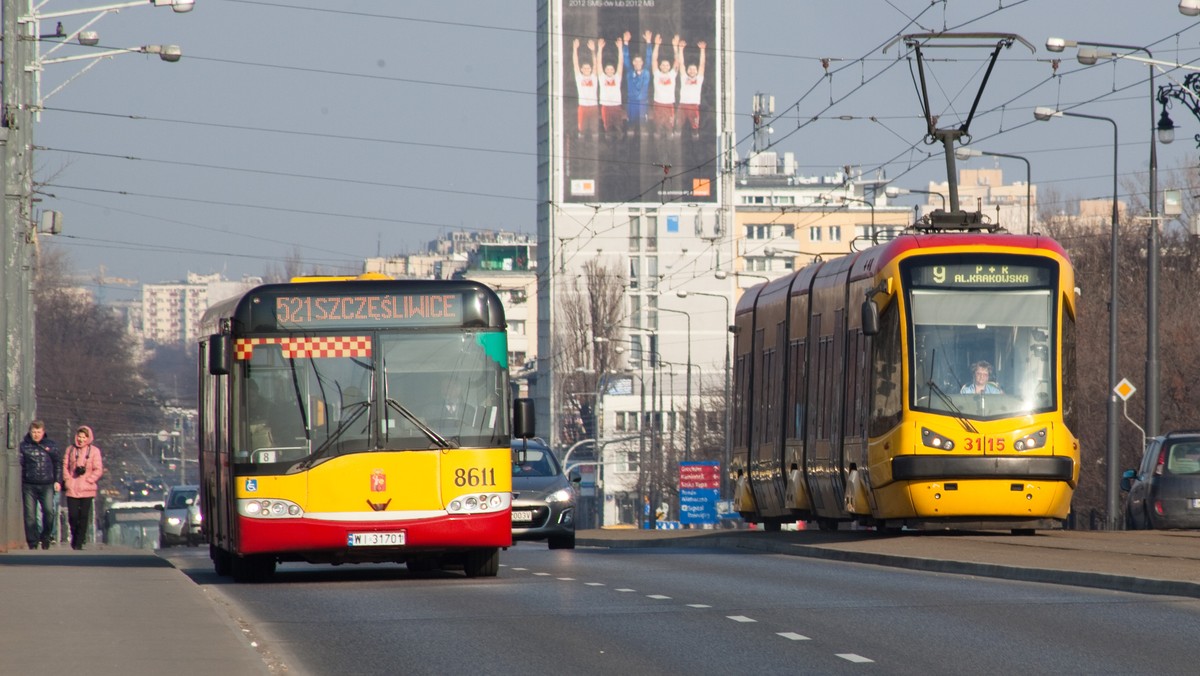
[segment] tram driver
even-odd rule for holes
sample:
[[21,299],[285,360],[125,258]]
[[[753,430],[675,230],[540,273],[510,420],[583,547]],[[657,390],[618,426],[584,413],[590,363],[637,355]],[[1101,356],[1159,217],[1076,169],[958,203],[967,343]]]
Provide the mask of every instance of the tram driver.
[[961,389],[961,394],[1002,394],[1003,390],[995,383],[990,381],[992,371],[992,367],[989,362],[982,360],[972,364],[973,379],[972,382],[965,384]]

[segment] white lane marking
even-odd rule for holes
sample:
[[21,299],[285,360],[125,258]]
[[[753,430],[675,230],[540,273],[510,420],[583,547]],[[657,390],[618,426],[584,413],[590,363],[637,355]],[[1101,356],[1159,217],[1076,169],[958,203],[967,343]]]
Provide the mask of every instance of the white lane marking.
[[649,598],[659,600],[668,600],[672,598],[664,595],[655,594],[651,594],[646,596]]
[[687,603],[688,607],[701,609],[706,608],[711,608],[712,606],[705,604],[688,604]]
[[745,616],[739,615],[733,616],[727,616],[727,618],[737,622],[748,623],[753,623],[758,621],[751,618]]
[[777,632],[777,635],[795,641],[801,641],[812,640],[808,637],[797,633],[791,632]]
[[525,571],[529,569],[522,567],[521,567],[512,567],[512,570],[517,571]]
[[551,574],[547,572],[535,572],[534,575],[537,576],[550,576]]
[[614,591],[621,592],[636,592],[636,590],[635,589],[625,588],[619,588]]
[[848,661],[858,663],[873,663],[873,660],[851,653],[844,653],[840,654],[837,654],[837,656]]
[[562,581],[574,581],[575,579],[576,578],[568,577],[560,577],[555,579]]
[[591,586],[605,586],[605,583],[595,582],[588,582],[584,585]]

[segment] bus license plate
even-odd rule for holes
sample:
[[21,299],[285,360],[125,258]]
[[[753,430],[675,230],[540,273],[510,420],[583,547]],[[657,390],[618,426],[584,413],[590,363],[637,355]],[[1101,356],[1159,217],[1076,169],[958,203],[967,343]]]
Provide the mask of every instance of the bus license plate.
[[528,510],[519,511],[516,510],[512,511],[512,521],[524,522],[532,521],[533,517],[533,511]]
[[352,547],[359,546],[401,546],[405,544],[405,531],[397,532],[383,532],[351,533],[348,538],[348,546]]

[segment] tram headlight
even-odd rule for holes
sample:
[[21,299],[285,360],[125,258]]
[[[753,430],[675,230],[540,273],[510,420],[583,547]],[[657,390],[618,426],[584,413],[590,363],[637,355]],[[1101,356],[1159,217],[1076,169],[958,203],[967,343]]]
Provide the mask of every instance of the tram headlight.
[[1014,442],[1014,448],[1018,451],[1025,451],[1039,449],[1045,447],[1048,439],[1047,430],[1044,428],[1024,436],[1018,439]]
[[927,428],[921,428],[921,434],[922,444],[927,447],[948,451],[953,450],[955,445],[953,441],[943,436],[938,434]]

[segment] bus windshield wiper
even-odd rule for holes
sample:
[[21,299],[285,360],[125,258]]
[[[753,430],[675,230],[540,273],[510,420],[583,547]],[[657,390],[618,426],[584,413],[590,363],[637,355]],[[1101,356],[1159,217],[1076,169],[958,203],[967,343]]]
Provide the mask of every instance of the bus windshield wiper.
[[458,444],[450,440],[443,436],[422,420],[406,407],[390,397],[385,400],[387,404],[415,426],[434,443],[441,448],[457,448]]
[[343,418],[329,438],[305,459],[296,465],[295,469],[308,469],[318,460],[325,456],[334,443],[339,440],[346,430],[370,408],[370,402],[363,401],[349,405],[356,409],[350,415]]
[[967,432],[978,435],[978,431],[963,413],[932,379],[927,382],[928,389],[937,395],[940,400],[953,412],[954,416]]

